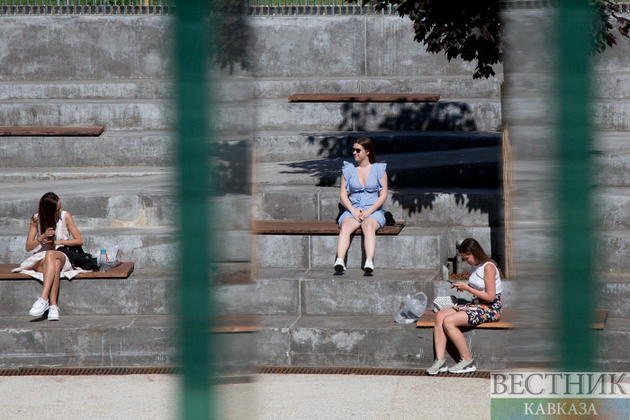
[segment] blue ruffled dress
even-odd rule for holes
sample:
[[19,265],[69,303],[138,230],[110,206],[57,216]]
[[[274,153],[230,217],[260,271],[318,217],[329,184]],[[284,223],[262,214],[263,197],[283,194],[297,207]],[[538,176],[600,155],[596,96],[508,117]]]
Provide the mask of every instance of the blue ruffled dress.
[[[348,192],[349,199],[353,207],[357,209],[367,210],[375,204],[383,187],[380,181],[384,174],[386,169],[386,163],[372,163],[370,170],[365,186],[361,185],[358,177],[357,168],[354,164],[347,162],[343,162],[342,174],[346,181],[346,188]],[[368,217],[373,218],[379,222],[381,229],[385,224],[385,219],[384,212],[381,206]],[[339,226],[345,218],[352,217],[352,214],[347,210],[338,218]]]

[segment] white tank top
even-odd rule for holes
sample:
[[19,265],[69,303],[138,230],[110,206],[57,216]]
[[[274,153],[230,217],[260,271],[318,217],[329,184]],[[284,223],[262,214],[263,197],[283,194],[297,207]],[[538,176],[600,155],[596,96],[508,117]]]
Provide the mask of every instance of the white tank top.
[[[486,264],[490,264],[494,266],[491,262],[486,262],[480,265],[473,265],[471,268],[471,274],[469,280],[469,285],[473,288],[480,291],[484,292],[486,291],[484,277],[484,268]],[[497,267],[495,266],[496,273],[495,276],[495,286],[496,290],[495,293],[498,294],[502,292],[501,281]]]

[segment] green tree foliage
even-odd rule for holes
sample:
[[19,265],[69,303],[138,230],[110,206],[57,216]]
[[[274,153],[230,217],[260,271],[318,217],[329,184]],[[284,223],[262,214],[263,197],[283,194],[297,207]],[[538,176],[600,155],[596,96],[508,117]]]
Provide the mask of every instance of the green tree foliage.
[[[393,7],[401,17],[409,17],[412,21],[415,34],[414,39],[425,46],[427,51],[434,53],[444,52],[449,61],[458,57],[469,62],[476,62],[476,70],[472,78],[488,78],[495,75],[493,66],[501,62],[504,46],[502,42],[502,28],[499,16],[501,6],[499,0],[362,0],[363,6],[371,3],[379,11]],[[620,11],[618,6],[610,0],[595,0],[593,11],[593,36],[594,52],[600,52],[616,44],[616,30],[624,37],[629,37],[630,21],[619,15]],[[361,0],[349,0],[358,4]]]

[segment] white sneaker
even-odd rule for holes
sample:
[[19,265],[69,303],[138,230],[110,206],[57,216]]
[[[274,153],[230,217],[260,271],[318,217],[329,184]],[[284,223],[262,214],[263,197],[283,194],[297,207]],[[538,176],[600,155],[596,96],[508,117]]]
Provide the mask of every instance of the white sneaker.
[[337,258],[335,262],[334,267],[335,271],[340,272],[344,272],[346,269],[345,263],[344,263],[343,259],[339,258]]
[[29,315],[34,316],[40,316],[44,314],[49,307],[49,301],[41,298],[38,298],[38,299],[33,305],[30,311],[29,310]]
[[374,266],[372,260],[368,259],[367,259],[365,263],[364,270],[367,273],[372,273],[374,270]]
[[429,375],[435,375],[439,373],[443,373],[448,371],[448,367],[446,366],[446,362],[445,360],[441,360],[437,357],[434,363],[426,372]]
[[447,372],[456,374],[463,373],[468,373],[476,371],[476,368],[474,364],[474,360],[472,358],[470,361],[466,361],[462,358],[461,361],[451,368],[449,368]]
[[48,318],[46,318],[50,321],[58,321],[59,319],[59,310],[58,306],[54,305],[53,305],[49,307],[48,314]]

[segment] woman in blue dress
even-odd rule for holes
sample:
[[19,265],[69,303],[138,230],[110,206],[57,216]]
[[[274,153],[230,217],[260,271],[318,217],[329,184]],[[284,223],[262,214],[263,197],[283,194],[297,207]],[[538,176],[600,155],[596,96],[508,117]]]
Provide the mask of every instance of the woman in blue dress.
[[364,270],[370,274],[374,269],[373,263],[376,241],[376,232],[385,225],[385,218],[382,206],[388,195],[388,184],[385,163],[377,163],[373,144],[369,138],[363,137],[356,140],[353,145],[353,156],[355,160],[355,164],[344,162],[342,170],[340,193],[340,199],[346,210],[339,218],[340,231],[338,239],[337,252],[337,257],[334,267],[336,271],[342,272],[346,269],[344,261],[350,242],[350,237],[360,226],[363,232],[366,257]]

